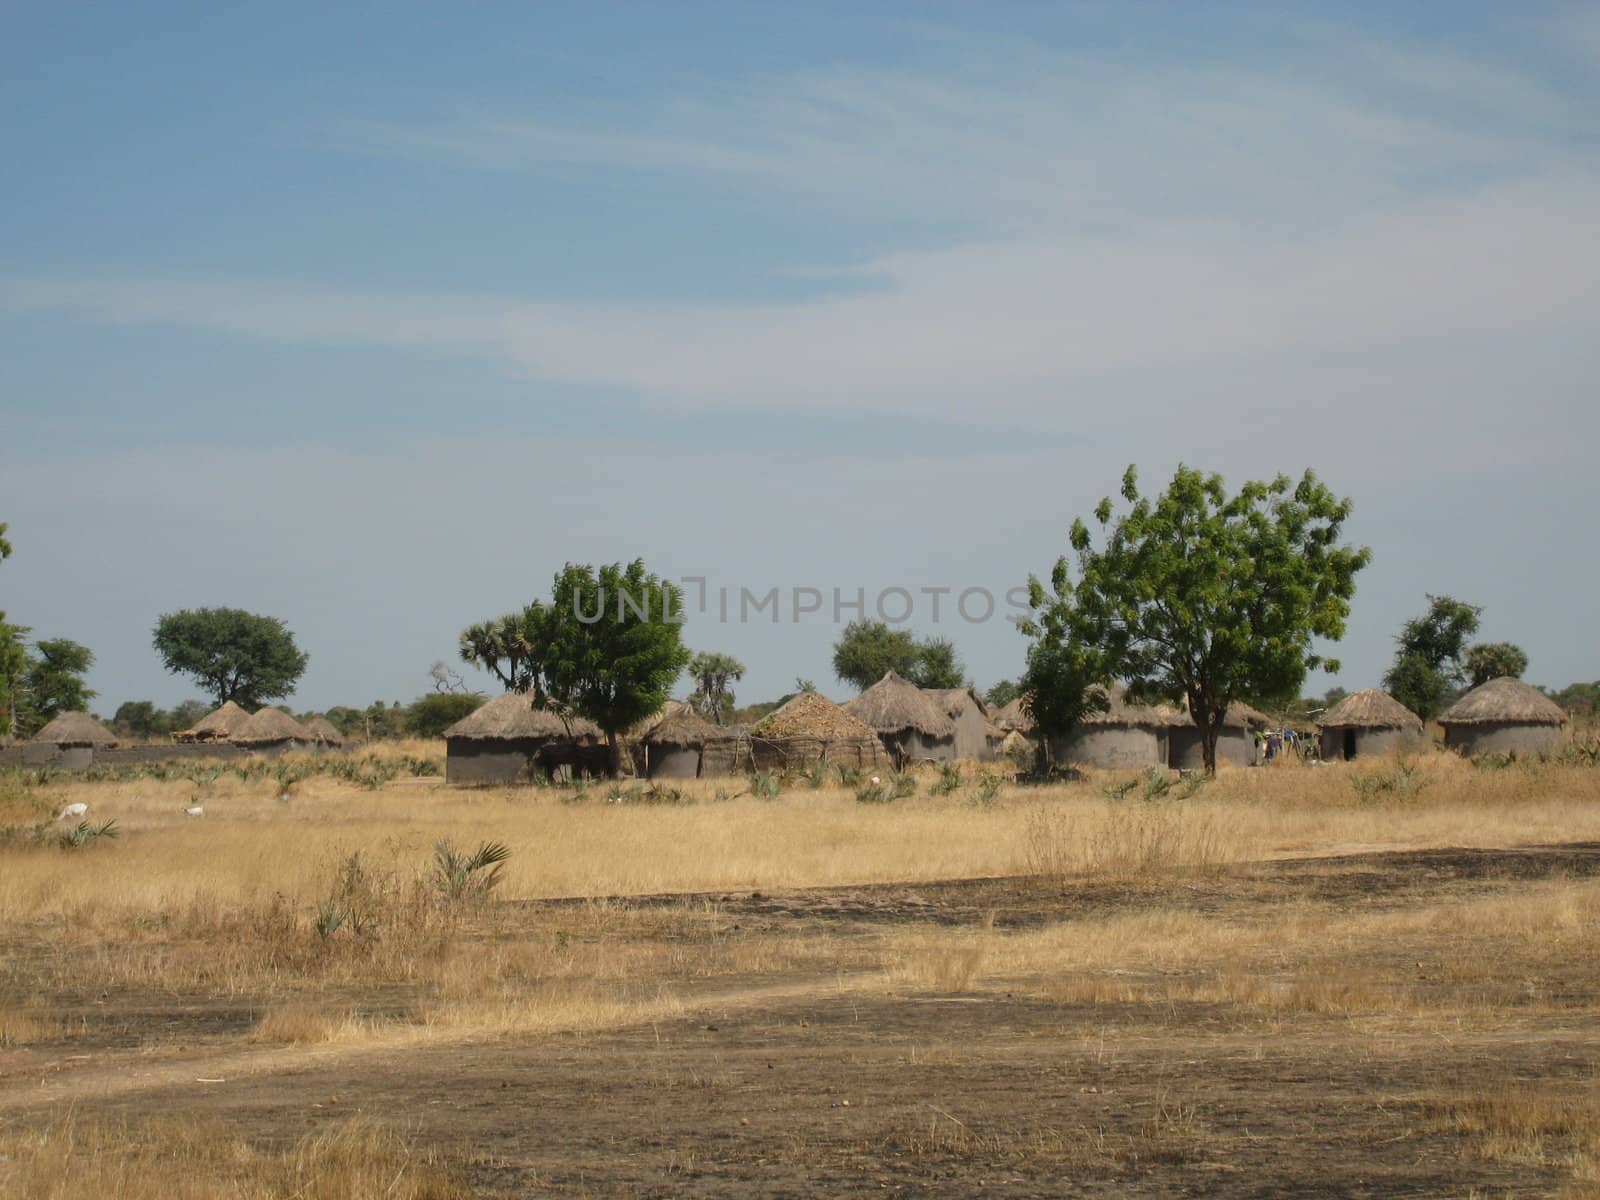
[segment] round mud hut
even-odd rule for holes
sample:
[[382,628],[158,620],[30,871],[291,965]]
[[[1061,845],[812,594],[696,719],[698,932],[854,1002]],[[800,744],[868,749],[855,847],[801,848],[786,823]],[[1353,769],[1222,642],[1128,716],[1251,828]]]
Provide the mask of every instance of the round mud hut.
[[884,677],[844,706],[845,710],[876,732],[893,762],[900,767],[919,762],[954,760],[957,756],[956,725],[935,696],[906,681],[892,670]]
[[232,736],[250,720],[250,713],[232,700],[227,700],[189,729],[175,732],[172,736],[175,742],[184,743],[222,742],[231,740]]
[[231,743],[253,753],[271,756],[304,749],[314,741],[314,736],[296,720],[279,709],[267,707],[261,709],[235,731],[229,739]]
[[92,763],[95,750],[114,747],[118,741],[114,733],[85,712],[70,712],[59,715],[34,734],[24,752],[24,762],[48,762],[67,768],[87,767]]
[[1125,686],[1115,685],[1109,689],[1096,685],[1089,690],[1104,702],[1104,710],[1088,713],[1068,735],[1051,739],[1051,760],[1058,764],[1071,764],[1110,769],[1164,767],[1169,763],[1169,733],[1182,719],[1174,709],[1137,704],[1128,700]]
[[969,687],[945,689],[923,689],[943,710],[955,726],[954,751],[956,759],[983,761],[994,757],[1004,734],[991,724],[989,710],[975,690]]
[[[644,754],[644,774],[651,779],[691,779],[710,772],[703,771],[706,748],[720,741],[736,739],[735,735],[706,721],[688,705],[682,705],[674,712],[658,721],[642,739]],[[713,755],[713,761],[721,761]]]
[[1517,679],[1503,676],[1489,681],[1471,690],[1437,719],[1444,730],[1446,746],[1468,756],[1485,753],[1539,753],[1554,748],[1568,715],[1561,707],[1534,687]]
[[1318,722],[1319,754],[1323,761],[1345,761],[1367,756],[1384,755],[1420,745],[1425,737],[1422,719],[1388,694],[1378,689],[1364,689],[1346,697],[1322,715]]
[[338,748],[344,746],[344,735],[324,716],[318,715],[301,722],[306,731],[311,734],[314,742],[320,748]]
[[502,785],[534,782],[543,777],[566,778],[576,774],[600,775],[606,772],[608,753],[600,728],[583,718],[566,718],[549,708],[535,708],[529,694],[508,692],[488,702],[444,731],[447,746],[446,782],[475,785]]
[[759,770],[809,768],[818,763],[868,770],[887,768],[890,761],[877,734],[848,711],[815,692],[802,691],[754,725],[747,736],[750,764]]
[[[1269,728],[1272,720],[1264,713],[1243,702],[1235,702],[1226,710],[1216,746],[1217,761],[1242,766],[1254,765],[1258,759],[1254,731]],[[1168,731],[1168,765],[1174,769],[1190,770],[1204,768],[1203,732],[1187,711],[1179,709],[1174,711],[1172,723]]]

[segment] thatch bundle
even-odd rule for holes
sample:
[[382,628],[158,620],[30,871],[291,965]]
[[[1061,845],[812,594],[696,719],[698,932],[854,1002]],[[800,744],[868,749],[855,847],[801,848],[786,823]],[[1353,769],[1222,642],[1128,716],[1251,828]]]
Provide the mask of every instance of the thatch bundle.
[[180,742],[226,741],[250,719],[250,713],[230,699],[207,715],[189,729],[173,733],[174,740]]
[[974,706],[987,722],[990,714],[987,706],[973,687],[958,687],[945,689],[930,688],[922,690],[937,703],[952,720],[959,718],[968,705]]
[[630,740],[642,740],[661,722],[690,707],[686,702],[670,698],[660,709],[629,727],[623,734],[624,738]]
[[707,742],[734,737],[736,733],[713,725],[705,720],[689,706],[680,704],[674,712],[660,719],[642,740],[652,746],[680,748],[702,748]]
[[85,712],[70,712],[59,715],[34,734],[31,740],[36,743],[49,743],[61,747],[108,747],[117,745],[117,738],[112,732]]
[[313,735],[289,715],[276,708],[267,707],[260,710],[239,727],[228,740],[237,745],[246,746],[269,745],[289,741],[309,742],[314,740]]
[[302,722],[303,727],[310,733],[315,741],[330,746],[341,746],[344,742],[344,737],[335,725],[324,716],[319,715]]
[[895,734],[910,730],[929,738],[953,737],[956,731],[955,723],[935,696],[908,682],[890,670],[881,680],[844,706],[845,710],[880,734]]
[[1421,730],[1423,723],[1419,717],[1387,693],[1377,689],[1364,689],[1346,697],[1322,715],[1316,724],[1321,728],[1392,729]]
[[[1272,725],[1272,718],[1245,702],[1237,701],[1228,706],[1220,728],[1238,730],[1264,729]],[[1177,707],[1162,705],[1155,706],[1157,711],[1169,717],[1168,723],[1176,727],[1190,727],[1196,725],[1185,704]]]
[[565,717],[549,707],[535,708],[531,697],[524,693],[508,692],[486,703],[444,731],[444,738],[491,741],[570,739],[580,741],[598,741],[604,739],[601,730],[592,722],[577,716]]
[[874,732],[848,711],[815,692],[801,692],[758,722],[751,729],[751,735],[765,739],[812,738],[824,741],[870,737]]
[[1079,724],[1155,728],[1182,726],[1190,721],[1189,715],[1170,705],[1145,705],[1129,700],[1125,685],[1115,684],[1109,689],[1097,684],[1086,690],[1088,695],[1104,701],[1104,706],[1098,710],[1085,713]]
[[1559,726],[1566,722],[1567,714],[1559,705],[1532,686],[1514,678],[1502,676],[1472,689],[1438,719],[1441,725],[1510,724]]

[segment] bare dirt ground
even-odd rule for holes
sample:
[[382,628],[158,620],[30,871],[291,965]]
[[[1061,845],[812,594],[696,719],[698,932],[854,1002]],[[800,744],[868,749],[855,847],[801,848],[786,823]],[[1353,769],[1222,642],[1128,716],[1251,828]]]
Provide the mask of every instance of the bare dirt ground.
[[[1460,1116],[1474,1097],[1504,1096],[1509,1108],[1561,1097],[1592,1115],[1600,1069],[1600,974],[1591,927],[1568,940],[1477,965],[1458,952],[1473,930],[1428,915],[1600,878],[1600,844],[1526,848],[1373,853],[1253,864],[1202,877],[1136,881],[1016,879],[626,899],[618,908],[685,916],[631,936],[684,940],[686,951],[782,936],[832,936],[843,949],[925,936],[977,939],[905,952],[937,957],[933,974],[851,965],[657,983],[673,1002],[619,1027],[581,1032],[282,1046],[244,1042],[268,998],[147,989],[52,996],[74,1036],[0,1051],[0,1126],[11,1129],[74,1117],[138,1122],[153,1115],[205,1118],[270,1146],[361,1113],[448,1154],[474,1192],[492,1196],[1392,1196],[1587,1195],[1577,1118],[1529,1117],[1498,1150]],[[1158,911],[1273,929],[1288,909],[1305,928],[1395,915],[1394,934],[1341,944],[1313,984],[1287,948],[1280,979],[1269,947],[1246,974],[1220,982],[1205,959],[1128,949],[1128,966],[1032,970],[1001,957],[992,971],[949,969],[949,956],[1002,940]],[[495,934],[515,941],[524,925],[543,936],[587,900],[517,904]],[[405,1014],[412,1000],[401,987],[348,997],[367,1014]],[[50,947],[16,942],[5,953],[48,956]]]

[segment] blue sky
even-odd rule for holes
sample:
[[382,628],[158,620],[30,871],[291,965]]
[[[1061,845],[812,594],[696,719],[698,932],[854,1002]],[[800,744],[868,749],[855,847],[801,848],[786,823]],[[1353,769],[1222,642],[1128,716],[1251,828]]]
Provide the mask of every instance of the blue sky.
[[[1600,677],[1600,651],[1580,602],[1600,585],[1589,516],[1600,429],[1594,390],[1600,286],[1600,14],[1584,6],[809,5],[255,7],[11,5],[0,22],[0,125],[7,165],[0,204],[0,511],[18,551],[0,570],[0,607],[44,636],[73,636],[96,651],[97,707],[190,694],[158,668],[148,633],[160,611],[230,603],[285,617],[313,658],[295,703],[308,708],[415,696],[462,626],[543,594],[561,563],[643,556],[660,572],[737,588],[1008,587],[1050,566],[1069,524],[1137,462],[1150,482],[1183,460],[1238,480],[1312,467],[1357,505],[1350,535],[1375,549],[1340,656],[1346,687],[1375,683],[1398,624],[1437,591],[1485,605],[1484,637],[1522,642],[1539,683]],[[799,674],[829,685],[830,620],[730,625],[691,617],[688,640],[747,660],[746,699],[780,693]],[[1004,622],[934,624],[920,605],[913,625],[954,638],[980,685],[1017,672],[1024,643]]]

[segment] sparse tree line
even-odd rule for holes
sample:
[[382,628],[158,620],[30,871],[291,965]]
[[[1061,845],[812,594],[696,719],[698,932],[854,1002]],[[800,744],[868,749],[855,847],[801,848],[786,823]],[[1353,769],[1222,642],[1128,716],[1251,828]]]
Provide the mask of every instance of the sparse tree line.
[[[1370,550],[1339,541],[1352,502],[1336,496],[1311,473],[1246,484],[1230,495],[1221,478],[1181,466],[1160,495],[1144,496],[1130,466],[1120,488],[1121,511],[1109,497],[1068,529],[1068,547],[1046,579],[1029,578],[1030,614],[1017,624],[1029,643],[1023,675],[991,685],[983,698],[995,708],[1021,696],[1046,746],[1105,701],[1099,685],[1123,683],[1134,701],[1179,703],[1201,728],[1205,764],[1213,769],[1223,715],[1238,700],[1308,719],[1345,695],[1335,688],[1318,701],[1300,697],[1309,670],[1339,668],[1313,646],[1342,638],[1359,574],[1370,562]],[[739,709],[734,689],[747,668],[730,654],[691,650],[681,642],[682,593],[637,561],[600,566],[567,564],[553,579],[550,598],[461,631],[459,658],[539,705],[596,723],[605,734],[616,764],[621,733],[660,708],[687,669],[693,709],[715,725],[755,720],[791,697]],[[282,620],[237,609],[205,608],[161,615],[153,631],[153,645],[167,670],[190,678],[216,705],[231,699],[249,708],[292,694],[309,661]],[[1528,656],[1511,643],[1473,643],[1482,609],[1447,596],[1428,596],[1428,611],[1404,624],[1384,687],[1425,720],[1439,713],[1467,688],[1501,675],[1522,676]],[[0,611],[0,727],[23,737],[61,712],[85,708],[94,695],[84,681],[94,655],[66,638],[28,640],[29,628],[9,623]],[[972,686],[954,644],[876,621],[846,625],[832,651],[834,675],[860,690],[892,671],[921,688]],[[336,706],[323,714],[348,737],[435,736],[485,702],[453,668],[440,661],[429,671],[433,690],[408,704],[375,702],[363,708]],[[166,711],[145,700],[124,702],[111,719],[120,735],[155,739],[192,725],[209,705],[193,699]],[[1553,697],[1574,711],[1593,713],[1600,704],[1600,683],[1574,684]],[[0,560],[13,550],[0,523]],[[810,680],[798,679],[794,691],[815,690]]]

